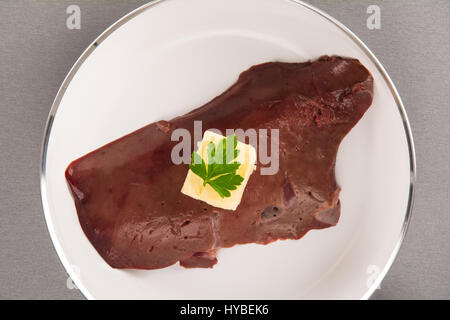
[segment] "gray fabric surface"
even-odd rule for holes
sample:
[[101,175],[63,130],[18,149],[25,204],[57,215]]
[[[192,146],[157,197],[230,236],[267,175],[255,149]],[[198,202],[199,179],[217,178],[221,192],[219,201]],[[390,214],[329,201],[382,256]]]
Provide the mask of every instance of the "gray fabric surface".
[[[35,0],[0,0],[0,216],[0,299],[84,299],[80,291],[67,289],[67,275],[55,252],[48,233],[41,208],[39,182],[40,147],[45,123],[54,97],[67,72],[82,52],[99,33],[126,13],[146,2],[142,0]],[[309,2],[327,12],[342,22],[358,35],[373,51],[384,65],[395,83],[404,101],[413,130],[416,148],[418,173],[415,205],[410,228],[396,261],[379,289],[373,296],[374,299],[450,299],[450,226],[449,205],[450,195],[449,136],[450,107],[448,101],[450,89],[450,0],[380,1],[313,0]],[[82,20],[81,30],[67,30],[66,25],[66,8],[72,4],[80,5]],[[368,5],[378,5],[381,9],[381,30],[369,30],[366,25]]]

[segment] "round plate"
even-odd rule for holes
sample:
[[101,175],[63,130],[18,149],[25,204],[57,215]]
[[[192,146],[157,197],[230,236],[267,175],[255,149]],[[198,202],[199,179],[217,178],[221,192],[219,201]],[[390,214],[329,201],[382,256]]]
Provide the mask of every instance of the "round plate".
[[[43,146],[41,184],[43,205],[49,230],[60,258],[74,282],[87,298],[188,299],[270,299],[333,298],[353,299],[368,298],[383,278],[393,261],[406,231],[412,204],[414,173],[414,150],[406,114],[396,90],[380,63],[358,38],[333,18],[304,3],[287,0],[168,0],[152,2],[134,11],[113,25],[90,46],[73,67],[59,91],[50,114]],[[100,257],[85,236],[80,226],[74,204],[65,181],[64,171],[71,161],[103,145],[154,121],[173,118],[205,103],[232,85],[242,71],[253,65],[268,61],[299,62],[317,58],[324,54],[357,57],[373,74],[375,84],[373,104],[363,118],[344,140],[339,150],[336,167],[337,178],[342,190],[340,198],[342,206],[341,219],[336,227],[312,231],[299,241],[279,241],[266,246],[254,244],[236,246],[219,252],[219,263],[212,269],[185,269],[177,265],[154,271],[112,269]]]

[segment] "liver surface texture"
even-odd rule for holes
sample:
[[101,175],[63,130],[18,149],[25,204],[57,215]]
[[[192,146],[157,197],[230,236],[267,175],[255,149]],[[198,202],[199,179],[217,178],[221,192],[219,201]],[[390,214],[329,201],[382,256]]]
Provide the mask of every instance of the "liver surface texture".
[[[341,141],[362,116],[372,103],[373,79],[369,72],[357,59],[324,56],[312,62],[296,63],[270,62],[254,66],[241,74],[237,82],[222,94],[203,106],[175,119],[153,123],[102,147],[72,162],[67,169],[65,174],[74,199],[81,227],[93,246],[108,264],[115,268],[157,269],[169,266],[177,262],[186,267],[211,267],[217,263],[216,253],[218,249],[246,243],[266,244],[279,239],[299,239],[310,230],[326,228],[337,224],[340,215],[339,188],[336,181],[334,170],[337,151]],[[178,128],[185,128],[193,134],[193,123],[196,119],[202,122],[203,129],[216,128],[223,132],[227,129],[279,129],[279,171],[273,175],[260,175],[260,163],[250,178],[237,211],[219,209],[184,195],[180,191],[189,168],[188,164],[175,165],[171,160],[171,149],[179,142],[171,140],[171,133]]]

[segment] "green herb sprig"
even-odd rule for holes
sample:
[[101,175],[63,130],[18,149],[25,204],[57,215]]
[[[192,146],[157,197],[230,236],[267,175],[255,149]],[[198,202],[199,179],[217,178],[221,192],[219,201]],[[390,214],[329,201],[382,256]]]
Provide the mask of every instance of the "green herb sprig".
[[216,147],[214,143],[210,142],[207,147],[207,163],[195,150],[192,154],[190,168],[191,171],[203,179],[203,186],[209,185],[219,194],[221,198],[230,197],[231,195],[230,191],[235,190],[243,182],[244,178],[236,173],[241,164],[235,160],[239,154],[239,150],[237,150],[237,137],[233,134],[221,140]]

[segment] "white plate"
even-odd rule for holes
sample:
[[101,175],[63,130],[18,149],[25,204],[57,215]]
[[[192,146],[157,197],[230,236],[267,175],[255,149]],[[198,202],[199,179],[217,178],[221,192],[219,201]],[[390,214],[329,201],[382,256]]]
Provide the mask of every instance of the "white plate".
[[[43,146],[42,169],[42,197],[46,220],[56,249],[65,267],[77,286],[87,298],[202,299],[237,299],[368,298],[390,267],[402,241],[410,216],[414,176],[414,150],[408,123],[401,101],[391,81],[380,64],[367,48],[349,30],[327,15],[305,4],[288,0],[165,0],[145,5],[119,21],[98,38],[84,53],[67,76],[56,98],[50,114]],[[223,91],[235,81],[240,72],[255,64],[274,60],[297,62],[316,58],[324,54],[334,54],[358,58],[373,74],[375,81],[374,103],[368,112],[341,144],[337,161],[337,179],[342,188],[340,199],[342,204],[341,219],[336,227],[310,232],[299,241],[280,241],[266,246],[251,244],[220,250],[215,269],[184,269],[177,265],[155,271],[116,270],[109,267],[96,252],[83,233],[64,176],[64,170],[71,161],[103,145],[156,120],[173,118],[203,104]]]

